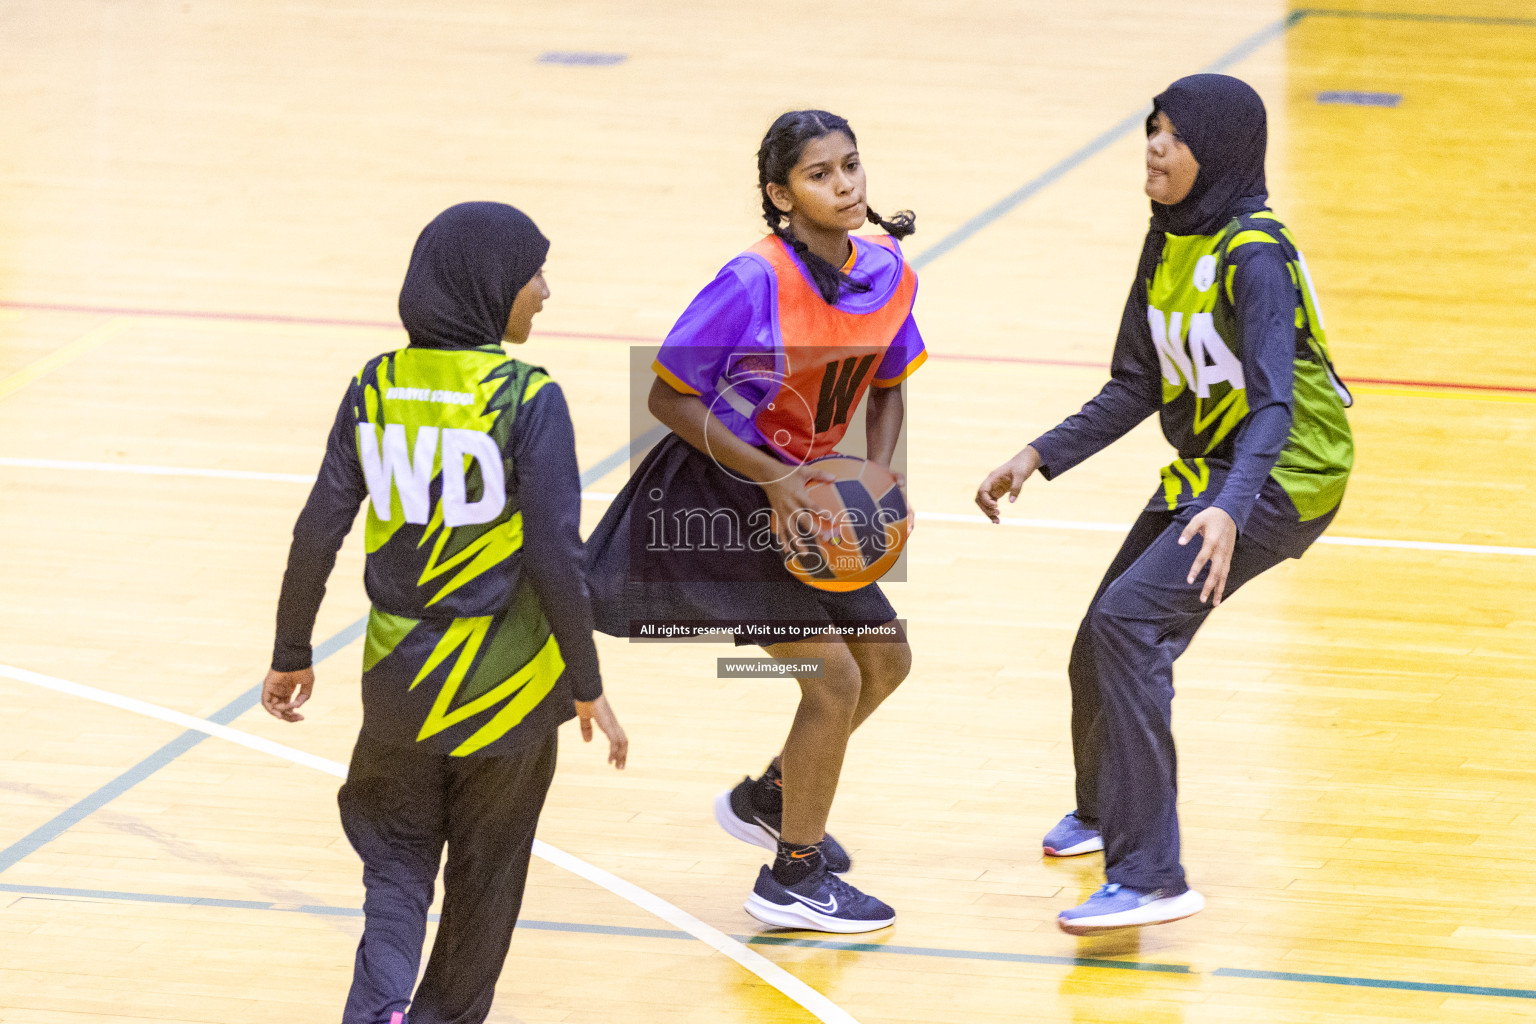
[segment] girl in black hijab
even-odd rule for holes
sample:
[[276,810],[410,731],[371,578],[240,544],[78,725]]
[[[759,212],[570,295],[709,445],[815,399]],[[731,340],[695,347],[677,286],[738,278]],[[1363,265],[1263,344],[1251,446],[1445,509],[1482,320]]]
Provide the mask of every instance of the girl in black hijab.
[[[544,370],[510,357],[501,345],[524,343],[548,293],[541,271],[549,243],[525,213],[503,203],[475,202],[453,205],[428,224],[416,242],[398,304],[410,345],[371,359],[351,381],[335,421],[316,483],[296,525],[278,608],[277,639],[261,702],[273,716],[295,723],[314,686],[310,638],[340,543],[367,501],[365,582],[370,601],[362,680],[363,723],[339,797],[343,830],[364,864],[364,926],[342,1024],[422,1024],[478,1024],[486,1019],[519,913],[537,821],[555,769],[558,725],[576,716],[588,742],[594,720],[609,740],[609,761],[623,768],[628,739],[604,696],[581,562],[579,479],[571,420],[560,388]],[[417,985],[429,906],[445,845],[447,853],[441,921],[426,969]]]
[[984,478],[975,501],[997,523],[999,498],[1016,499],[1024,482],[1036,470],[1050,480],[1114,442],[1154,412],[1177,455],[1112,562],[1077,633],[1069,666],[1077,807],[1044,837],[1046,855],[1069,856],[1104,850],[1107,883],[1084,903],[1058,915],[1063,930],[1076,934],[1177,920],[1202,910],[1205,900],[1184,880],[1176,806],[1176,758],[1171,732],[1172,666],[1212,609],[1241,585],[1288,557],[1299,557],[1335,517],[1353,461],[1352,437],[1343,413],[1350,396],[1333,372],[1309,272],[1289,233],[1267,207],[1264,162],[1267,132],[1264,105],[1255,90],[1234,77],[1205,74],[1180,79],[1157,97],[1147,123],[1146,192],[1152,200],[1152,218],[1117,338],[1109,382],[1079,411]]

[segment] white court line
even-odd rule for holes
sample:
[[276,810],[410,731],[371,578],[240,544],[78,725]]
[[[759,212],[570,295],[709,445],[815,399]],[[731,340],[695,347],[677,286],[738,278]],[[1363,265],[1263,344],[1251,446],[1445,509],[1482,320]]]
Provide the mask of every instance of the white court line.
[[[314,475],[288,474],[136,464],[125,464],[0,457],[0,466],[88,471],[101,471],[143,475],[207,477],[312,484]],[[1536,557],[1536,548],[1524,547],[1323,535],[1316,543],[1339,546],[1524,557]],[[1120,533],[1129,529],[1130,524],[1022,518],[1003,520],[1001,525],[1041,529]],[[918,511],[917,520],[990,525],[990,521],[979,515]],[[617,497],[615,493],[583,491],[583,500],[610,501]]]
[[[1423,541],[1332,536],[1326,534],[1318,539],[1317,543],[1330,545],[1492,555],[1508,555],[1524,557],[1536,557],[1536,548]],[[1052,529],[1122,533],[1130,529],[1130,524],[1118,524],[1036,519],[1005,519],[999,525]],[[918,511],[916,517],[919,524],[925,520],[992,525],[986,517],[978,515],[924,512]]]
[[[654,894],[584,860],[536,839],[533,854],[588,880],[679,928],[744,967],[827,1024],[859,1024],[851,1014],[799,979],[745,945]],[[0,676],[150,717],[221,739],[345,780],[347,766],[261,737],[131,697],[15,667],[0,664]]]

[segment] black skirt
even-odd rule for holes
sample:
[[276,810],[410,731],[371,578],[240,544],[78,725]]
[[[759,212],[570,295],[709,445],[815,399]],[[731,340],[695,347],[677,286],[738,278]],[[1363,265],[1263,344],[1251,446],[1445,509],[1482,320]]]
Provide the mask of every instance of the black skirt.
[[878,625],[892,621],[897,615],[876,583],[847,592],[827,592],[805,584],[789,573],[769,527],[769,504],[762,488],[733,474],[671,432],[649,454],[614,500],[586,544],[587,577],[597,629],[611,636],[636,637],[643,622],[709,623],[736,630],[736,645],[769,644],[790,638],[782,631],[769,632],[770,640],[754,639],[746,624],[780,623],[797,627]]

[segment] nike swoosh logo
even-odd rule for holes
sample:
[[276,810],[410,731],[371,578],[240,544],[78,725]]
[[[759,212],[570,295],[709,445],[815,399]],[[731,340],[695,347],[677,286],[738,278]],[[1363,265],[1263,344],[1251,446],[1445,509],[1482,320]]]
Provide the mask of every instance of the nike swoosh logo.
[[837,898],[833,895],[824,903],[806,897],[791,893],[794,898],[812,908],[827,914],[834,914],[838,908]]
[[776,839],[781,835],[778,830],[774,829],[768,822],[754,814],[753,819],[755,823],[766,831]]

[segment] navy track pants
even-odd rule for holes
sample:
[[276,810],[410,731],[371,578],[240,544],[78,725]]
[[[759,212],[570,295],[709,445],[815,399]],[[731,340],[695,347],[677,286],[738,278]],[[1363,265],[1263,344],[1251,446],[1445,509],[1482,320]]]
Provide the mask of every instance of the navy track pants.
[[[1106,880],[1139,890],[1167,889],[1174,895],[1188,889],[1180,859],[1180,839],[1177,812],[1177,761],[1171,729],[1172,669],[1213,607],[1199,600],[1205,572],[1192,585],[1185,581],[1200,547],[1200,537],[1180,547],[1178,537],[1199,509],[1192,507],[1176,512],[1142,512],[1112,562],[1077,633],[1069,666],[1078,817],[1099,829],[1104,839]],[[1240,537],[1234,551],[1223,598],[1287,557]]]
[[[344,1024],[386,1024],[409,1005],[409,1024],[479,1024],[487,1018],[521,905],[537,821],[556,767],[557,733],[553,731],[510,756],[450,757],[421,746],[385,746],[360,735],[338,799],[344,832],[364,863],[364,933],[356,953],[354,978],[343,1016]],[[419,987],[416,983],[435,881],[445,844],[447,848],[442,913],[429,961]]]

